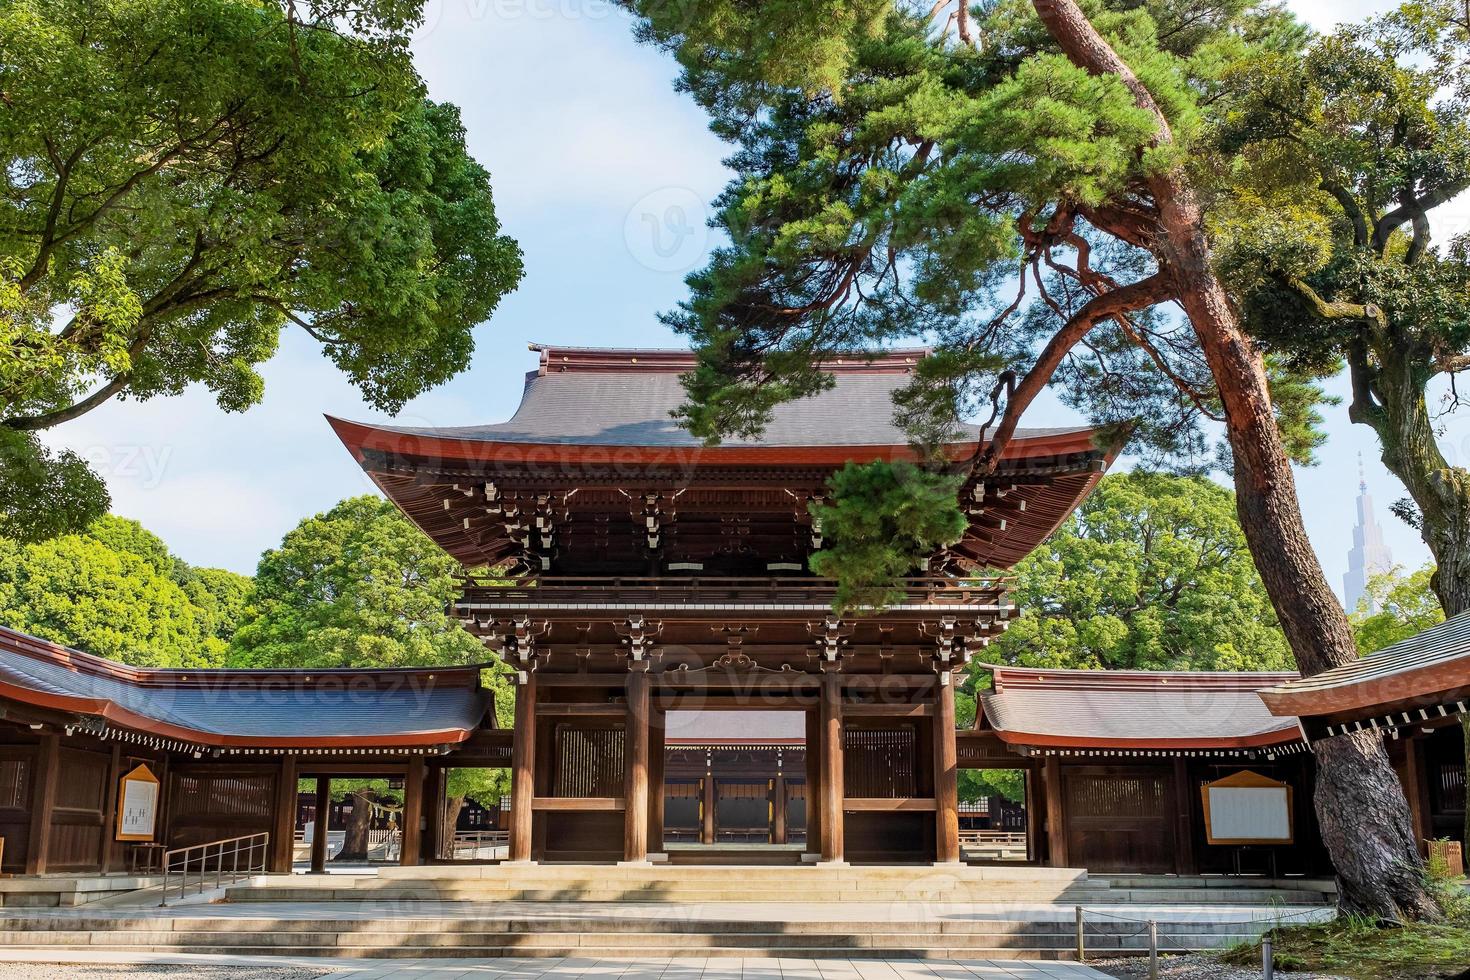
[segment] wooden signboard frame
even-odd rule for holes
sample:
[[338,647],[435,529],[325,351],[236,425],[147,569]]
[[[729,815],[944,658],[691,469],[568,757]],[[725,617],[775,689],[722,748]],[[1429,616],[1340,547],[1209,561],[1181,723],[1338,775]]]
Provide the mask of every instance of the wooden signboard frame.
[[[1294,789],[1290,784],[1273,779],[1252,771],[1244,770],[1205,784],[1201,788],[1206,835],[1209,845],[1290,845],[1295,844]],[[1285,789],[1287,811],[1287,836],[1283,838],[1219,838],[1215,837],[1211,813],[1211,789]]]
[[[158,814],[157,808],[161,798],[161,782],[145,764],[140,764],[121,778],[117,797],[115,839],[124,842],[153,842],[157,835]],[[153,818],[149,832],[145,834],[124,832],[124,821],[127,810],[128,792],[130,784],[150,784],[154,787]]]

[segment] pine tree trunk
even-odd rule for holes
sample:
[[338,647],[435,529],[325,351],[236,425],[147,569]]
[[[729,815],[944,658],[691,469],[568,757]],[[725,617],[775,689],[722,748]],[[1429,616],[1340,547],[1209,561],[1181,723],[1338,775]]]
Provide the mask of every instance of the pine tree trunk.
[[[1201,209],[1187,174],[1176,169],[1158,171],[1147,179],[1163,235],[1150,245],[1162,268],[1169,271],[1216,382],[1225,411],[1227,435],[1233,451],[1237,506],[1245,536],[1301,672],[1308,675],[1353,661],[1358,656],[1346,615],[1327,583],[1305,531],[1290,465],[1273,412],[1262,358],[1240,329],[1236,313],[1214,272]],[[1414,840],[1408,805],[1379,737],[1353,734],[1318,743],[1316,810],[1323,836],[1337,871],[1340,907],[1388,920],[1439,916],[1439,906],[1425,888],[1422,865]],[[1117,75],[1157,121],[1156,143],[1164,147],[1174,141],[1167,121],[1145,87],[1088,20],[1074,0],[1032,0],[1039,16],[1068,58],[1091,73]]]

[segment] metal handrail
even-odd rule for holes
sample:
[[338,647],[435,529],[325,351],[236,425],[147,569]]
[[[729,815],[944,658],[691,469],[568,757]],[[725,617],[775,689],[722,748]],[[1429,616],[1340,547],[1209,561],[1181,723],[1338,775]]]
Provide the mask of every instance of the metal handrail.
[[[191,875],[191,864],[197,862],[198,886],[196,894],[202,894],[206,888],[206,883],[212,875],[215,889],[222,886],[227,875],[232,883],[243,877],[266,872],[269,855],[269,831],[255,834],[213,841],[165,851],[162,860],[162,870],[164,878],[160,907],[165,907],[169,899],[171,880],[178,874],[178,896],[181,900],[187,892]],[[214,862],[213,871],[208,867],[212,858]],[[226,871],[227,858],[230,867]],[[259,852],[258,862],[256,856],[257,848]]]

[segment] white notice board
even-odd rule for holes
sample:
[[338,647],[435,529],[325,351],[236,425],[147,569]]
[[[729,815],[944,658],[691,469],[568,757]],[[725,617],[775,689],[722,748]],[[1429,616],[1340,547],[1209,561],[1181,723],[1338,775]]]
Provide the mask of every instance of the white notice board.
[[140,765],[121,779],[117,807],[117,826],[116,839],[122,841],[151,841],[155,839],[160,782],[145,765]]
[[1292,786],[1246,770],[1202,786],[1207,838],[1211,845],[1272,844],[1289,844],[1293,842]]

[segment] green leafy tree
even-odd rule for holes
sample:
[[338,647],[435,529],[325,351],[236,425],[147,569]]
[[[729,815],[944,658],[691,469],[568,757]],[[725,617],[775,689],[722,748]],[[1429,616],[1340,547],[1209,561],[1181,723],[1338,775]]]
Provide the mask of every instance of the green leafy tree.
[[811,512],[823,536],[831,535],[832,545],[811,555],[812,571],[839,581],[834,606],[839,611],[855,608],[879,608],[903,598],[897,580],[916,571],[935,550],[958,541],[967,527],[965,516],[952,505],[961,484],[958,477],[929,473],[909,463],[848,464],[828,480],[834,504],[812,506]]
[[[1244,0],[1216,3],[1030,1],[877,5],[871,0],[775,4],[771,13],[736,0],[701,0],[672,6],[633,1],[645,36],[674,53],[683,68],[682,84],[712,114],[714,130],[734,143],[735,179],[718,201],[717,221],[732,242],[689,279],[692,298],[669,318],[699,352],[683,416],[691,430],[710,439],[759,430],[775,404],[825,387],[822,361],[901,338],[926,337],[941,352],[901,406],[910,427],[933,443],[935,464],[982,477],[992,474],[1028,407],[1053,382],[1099,423],[1136,424],[1134,447],[1196,465],[1207,456],[1203,420],[1220,421],[1243,532],[1299,670],[1313,674],[1356,658],[1354,636],[1307,539],[1290,463],[1310,458],[1317,395],[1310,377],[1251,343],[1219,267],[1209,212],[1222,167],[1215,128],[1243,97],[1244,66],[1275,51],[1299,53],[1307,35],[1277,6]],[[1317,750],[1316,811],[1338,874],[1340,906],[1387,920],[1440,914],[1424,884],[1406,805],[1381,742],[1373,733],[1326,740]],[[990,409],[984,449],[972,458],[949,460],[941,432]],[[760,58],[751,31],[775,27],[808,57]],[[805,29],[822,22],[844,43],[801,44]],[[1363,798],[1381,806],[1370,821],[1361,818]]]
[[1399,568],[1369,577],[1365,593],[1351,617],[1359,649],[1365,655],[1370,654],[1421,632],[1444,621],[1445,615],[1432,586],[1435,569],[1431,564],[1406,575]]
[[224,570],[194,568],[171,554],[163,542],[133,521],[107,515],[92,524],[85,533],[65,535],[31,544],[0,538],[0,624],[98,655],[145,667],[205,667],[222,665],[249,580]]
[[1015,599],[1022,614],[986,653],[1001,663],[1072,669],[1215,670],[1287,670],[1292,666],[1290,653],[1235,516],[1234,494],[1203,477],[1181,477],[1137,471],[1106,477],[1070,520],[1016,568]]
[[[1470,186],[1470,14],[1459,0],[1428,0],[1316,40],[1304,54],[1283,53],[1254,60],[1243,71],[1246,95],[1220,125],[1220,142],[1236,161],[1225,189],[1234,206],[1221,212],[1222,257],[1253,333],[1306,371],[1334,372],[1345,361],[1352,388],[1349,417],[1376,432],[1385,466],[1403,481],[1411,496],[1394,510],[1419,529],[1438,566],[1433,585],[1448,615],[1470,610],[1470,469],[1449,462],[1439,443],[1450,413],[1463,406],[1453,376],[1470,366],[1470,237],[1463,235],[1442,248],[1431,241],[1431,217]],[[1430,389],[1449,378],[1451,394],[1437,406]]]
[[84,525],[108,506],[104,487],[76,455],[47,453],[33,434],[74,419],[118,397],[141,399],[175,395],[192,383],[205,386],[225,411],[241,411],[261,400],[263,382],[256,368],[275,352],[282,328],[293,324],[309,334],[373,405],[390,411],[467,367],[474,326],[486,319],[522,274],[518,246],[499,232],[487,172],[468,155],[457,109],[427,100],[406,48],[409,33],[422,16],[420,1],[300,3],[295,0],[17,0],[0,8],[0,85],[7,107],[0,121],[3,193],[0,197],[0,519],[0,533],[31,541]]
[[[329,511],[304,520],[286,535],[280,547],[262,555],[242,623],[235,632],[228,659],[231,666],[297,668],[433,666],[494,662],[496,658],[448,612],[461,591],[460,566],[389,502],[373,495],[347,499]],[[456,769],[450,770],[441,830],[451,835],[464,801],[471,798],[487,806],[496,805],[510,784],[507,770]],[[494,698],[498,724],[509,727],[513,718],[514,686],[497,665],[481,675]],[[375,793],[384,787],[343,783],[342,793]]]

